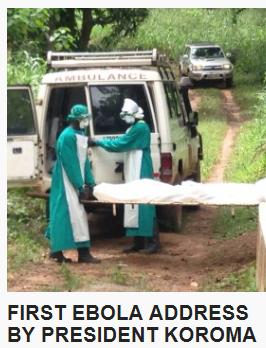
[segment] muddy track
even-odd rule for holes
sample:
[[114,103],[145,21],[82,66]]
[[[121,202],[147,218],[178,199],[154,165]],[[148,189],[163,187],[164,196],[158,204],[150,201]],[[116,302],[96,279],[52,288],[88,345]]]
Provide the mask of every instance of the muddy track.
[[216,181],[219,182],[223,182],[224,176],[224,171],[231,155],[235,139],[240,129],[241,124],[243,121],[239,107],[234,100],[231,90],[224,90],[220,93],[222,93],[223,103],[223,107],[227,120],[227,130],[224,139],[220,155],[220,159],[213,169],[210,177],[208,181],[212,182]]
[[[162,251],[154,255],[135,254],[125,255],[120,250],[130,242],[125,238],[96,239],[93,243],[93,254],[102,260],[102,264],[94,265],[81,265],[74,263],[68,266],[72,273],[81,280],[80,285],[73,290],[86,291],[196,291],[202,288],[208,278],[218,282],[226,275],[237,270],[255,259],[255,249],[256,239],[255,232],[246,234],[231,240],[217,240],[213,235],[213,225],[217,208],[204,206],[197,210],[185,215],[184,228],[181,234],[167,233],[161,233]],[[15,275],[9,274],[9,291],[50,291],[57,287],[61,290],[68,291],[58,265],[57,265],[47,257],[48,251],[39,264],[32,264]],[[227,119],[227,131],[221,149],[220,159],[213,169],[209,181],[223,181],[225,168],[232,152],[233,145],[243,120],[238,106],[235,102],[231,91],[222,89],[221,94],[224,109]],[[200,102],[200,96],[193,90],[191,96],[193,109],[197,109]],[[68,254],[75,260],[76,256],[75,252],[70,251]],[[105,221],[101,221],[106,227],[108,235],[108,226]]]

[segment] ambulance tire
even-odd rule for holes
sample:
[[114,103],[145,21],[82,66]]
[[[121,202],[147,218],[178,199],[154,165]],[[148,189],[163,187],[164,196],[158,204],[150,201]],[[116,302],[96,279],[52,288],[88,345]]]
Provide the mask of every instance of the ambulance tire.
[[182,205],[170,205],[168,206],[158,206],[157,209],[157,216],[159,228],[160,232],[175,232],[173,233],[181,232],[182,228],[182,223],[183,209]]

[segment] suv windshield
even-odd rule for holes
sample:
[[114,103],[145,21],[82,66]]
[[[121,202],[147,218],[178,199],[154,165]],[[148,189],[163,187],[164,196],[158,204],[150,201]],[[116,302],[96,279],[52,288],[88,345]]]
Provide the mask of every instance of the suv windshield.
[[90,95],[91,99],[94,133],[95,135],[116,134],[124,133],[128,126],[125,122],[120,119],[120,114],[124,99],[129,98],[135,101],[144,111],[144,118],[149,126],[151,131],[154,131],[154,126],[150,107],[145,88],[143,84],[124,84],[119,85],[98,85],[90,86]]
[[196,59],[207,58],[223,58],[224,56],[224,55],[220,47],[201,47],[197,48],[192,48],[191,54],[192,58]]

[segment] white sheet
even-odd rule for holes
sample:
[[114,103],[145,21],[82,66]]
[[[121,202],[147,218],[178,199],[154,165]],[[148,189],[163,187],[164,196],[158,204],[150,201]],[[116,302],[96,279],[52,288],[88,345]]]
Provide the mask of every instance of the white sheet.
[[124,184],[113,184],[103,183],[96,186],[94,190],[95,197],[100,201],[115,203],[157,203],[161,204],[172,203],[195,204],[232,205],[256,205],[262,202],[266,202],[266,177],[256,183],[252,184],[226,183],[211,183],[203,184],[190,181],[185,181],[180,185],[172,185],[149,179],[143,179]]

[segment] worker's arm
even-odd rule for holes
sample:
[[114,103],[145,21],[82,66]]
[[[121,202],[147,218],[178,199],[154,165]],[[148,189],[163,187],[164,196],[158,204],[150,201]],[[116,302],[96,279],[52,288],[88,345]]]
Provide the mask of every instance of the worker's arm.
[[136,125],[135,125],[126,133],[120,136],[115,139],[108,139],[98,140],[96,141],[96,145],[100,146],[106,150],[112,152],[122,152],[137,149],[141,149],[145,147],[145,129]]

